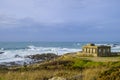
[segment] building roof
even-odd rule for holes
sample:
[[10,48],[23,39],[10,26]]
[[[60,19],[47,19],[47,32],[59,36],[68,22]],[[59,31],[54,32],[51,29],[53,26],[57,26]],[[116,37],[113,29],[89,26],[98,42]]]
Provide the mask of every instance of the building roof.
[[95,44],[91,43],[89,44],[86,45],[88,46],[95,46]]

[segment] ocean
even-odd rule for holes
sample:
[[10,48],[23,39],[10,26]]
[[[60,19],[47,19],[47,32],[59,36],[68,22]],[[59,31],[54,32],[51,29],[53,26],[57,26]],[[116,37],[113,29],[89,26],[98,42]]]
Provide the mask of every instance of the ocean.
[[[11,62],[15,62],[19,64],[23,64],[25,62],[30,62],[30,59],[26,58],[25,57],[29,55],[41,54],[46,53],[54,53],[60,55],[71,52],[81,51],[82,50],[82,46],[90,42],[0,42],[0,64],[5,64]],[[112,50],[112,52],[120,52],[120,42],[93,42],[97,45],[107,45],[111,46]]]

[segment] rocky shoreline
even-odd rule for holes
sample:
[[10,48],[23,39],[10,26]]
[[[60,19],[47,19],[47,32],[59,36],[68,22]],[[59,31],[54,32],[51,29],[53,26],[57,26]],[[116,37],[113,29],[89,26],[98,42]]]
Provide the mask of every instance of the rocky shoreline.
[[[53,53],[45,53],[41,54],[38,54],[25,56],[24,59],[26,60],[22,61],[18,61],[10,62],[6,62],[0,63],[0,67],[3,68],[1,67],[5,68],[3,67],[17,66],[29,65],[32,64],[36,63],[40,62],[38,63],[43,62],[49,60],[55,59],[55,58],[59,57],[59,56]],[[21,58],[21,56],[17,55],[15,55],[15,58]]]

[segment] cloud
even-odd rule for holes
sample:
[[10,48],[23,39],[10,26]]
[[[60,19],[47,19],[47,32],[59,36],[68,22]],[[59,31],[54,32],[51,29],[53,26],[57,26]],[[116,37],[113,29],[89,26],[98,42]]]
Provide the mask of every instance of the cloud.
[[[31,34],[31,38],[34,37],[39,34],[40,38],[43,38],[43,40],[47,39],[46,37],[52,36],[50,37],[55,38],[59,36],[63,39],[66,37],[68,37],[68,39],[72,39],[70,38],[73,37],[76,39],[74,40],[78,40],[78,36],[81,36],[79,37],[85,39],[88,37],[93,35],[94,40],[97,36],[98,39],[97,35],[102,38],[102,36],[106,37],[110,35],[108,34],[117,35],[120,31],[120,27],[119,29],[120,23],[119,24],[120,19],[120,15],[119,17],[120,11],[119,9],[120,5],[119,6],[120,1],[118,0],[72,0],[0,0],[0,34],[2,34],[6,35],[7,33],[15,36],[21,35],[21,38],[26,36],[30,36]],[[7,29],[8,31],[9,32],[5,33]],[[82,37],[85,36],[87,37]]]
[[76,0],[72,1],[74,0],[16,0],[3,0],[1,1],[0,12],[2,12],[4,14],[12,16],[16,18],[24,18],[28,17],[32,18],[36,21],[42,23],[50,25],[53,24],[67,23],[72,22],[85,23],[94,22],[98,21],[99,22],[111,19],[111,18],[114,19],[114,15],[119,12],[120,12],[117,7],[116,5],[118,0],[114,1],[114,4],[112,0],[109,0],[109,3],[108,0]]

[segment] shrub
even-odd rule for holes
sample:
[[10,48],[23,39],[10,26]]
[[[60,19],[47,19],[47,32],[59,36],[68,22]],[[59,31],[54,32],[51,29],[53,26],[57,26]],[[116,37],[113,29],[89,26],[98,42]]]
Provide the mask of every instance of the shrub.
[[107,70],[100,74],[99,78],[97,79],[100,80],[120,80],[120,67],[116,67],[112,68],[109,68],[111,69]]

